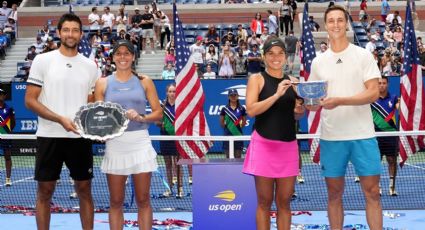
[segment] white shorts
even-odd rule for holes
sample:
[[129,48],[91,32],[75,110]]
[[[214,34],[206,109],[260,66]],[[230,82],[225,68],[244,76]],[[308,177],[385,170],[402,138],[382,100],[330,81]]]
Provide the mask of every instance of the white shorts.
[[126,132],[122,135],[106,142],[105,156],[104,157],[101,166],[101,172],[116,175],[129,175],[156,171],[158,167],[156,159],[157,154],[153,147],[147,130],[141,130],[137,131],[132,131]]
[[143,29],[142,32],[142,36],[144,39],[147,38],[152,38],[154,37],[154,33],[153,29]]

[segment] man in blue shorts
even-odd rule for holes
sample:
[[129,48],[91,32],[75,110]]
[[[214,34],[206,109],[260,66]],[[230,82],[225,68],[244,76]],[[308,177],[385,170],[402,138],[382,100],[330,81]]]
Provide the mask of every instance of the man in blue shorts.
[[[6,97],[7,95],[5,90],[0,89],[0,134],[10,134],[15,126],[15,114],[13,108],[9,106],[5,103]],[[6,172],[6,181],[5,186],[8,187],[12,185],[11,178],[12,161],[11,156],[11,149],[12,147],[11,140],[5,139],[0,139],[0,149],[2,149],[5,160]]]
[[[324,13],[325,25],[330,41],[330,48],[321,55],[315,58],[312,63],[309,81],[321,80],[328,81],[327,96],[321,102],[322,109],[321,116],[320,146],[321,150],[320,161],[323,175],[326,181],[328,196],[328,216],[331,229],[343,229],[343,221],[344,217],[342,197],[344,192],[346,167],[350,161],[353,165],[356,172],[360,177],[360,182],[366,201],[366,213],[368,225],[371,230],[382,230],[382,210],[379,192],[379,183],[381,170],[380,155],[375,135],[371,109],[369,105],[379,98],[378,80],[380,76],[380,72],[372,55],[364,49],[349,43],[346,32],[349,25],[347,12],[340,6],[331,6]],[[309,106],[308,109],[317,110],[319,106]]]
[[[398,130],[397,126],[396,117],[396,111],[399,107],[399,101],[398,97],[388,92],[388,79],[385,75],[379,80],[379,89],[380,95],[378,100],[371,104],[373,119],[376,132],[389,132]],[[397,171],[397,165],[398,149],[399,141],[397,136],[388,136],[386,137],[378,137],[377,139],[379,148],[381,155],[381,160],[384,155],[388,164],[388,168],[390,181],[389,186],[389,196],[397,196],[398,194],[395,189],[395,182]]]
[[56,182],[59,178],[63,163],[68,167],[71,177],[75,182],[74,187],[79,199],[80,211],[80,217],[82,224],[82,229],[93,229],[94,219],[94,207],[91,192],[91,180],[93,176],[93,156],[91,150],[91,142],[79,136],[73,119],[80,107],[94,100],[93,92],[97,76],[97,68],[95,63],[77,52],[82,33],[82,23],[79,17],[73,14],[65,14],[59,19],[57,30],[62,43],[59,49],[46,53],[37,55],[32,63],[25,98],[25,105],[38,115],[37,148],[34,179],[38,181],[36,208],[36,220],[38,229],[49,229],[51,200],[55,190]]

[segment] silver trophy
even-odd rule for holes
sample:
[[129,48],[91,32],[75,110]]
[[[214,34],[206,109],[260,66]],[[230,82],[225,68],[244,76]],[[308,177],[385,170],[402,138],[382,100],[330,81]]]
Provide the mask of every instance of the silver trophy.
[[100,141],[104,141],[122,135],[128,126],[129,120],[126,115],[126,110],[122,108],[120,104],[109,102],[97,102],[93,103],[88,103],[87,105],[81,106],[74,119],[79,132],[81,136],[88,139]]
[[319,105],[321,99],[326,97],[327,93],[327,81],[311,81],[307,82],[298,82],[296,86],[298,95],[304,99],[304,104],[307,105]]

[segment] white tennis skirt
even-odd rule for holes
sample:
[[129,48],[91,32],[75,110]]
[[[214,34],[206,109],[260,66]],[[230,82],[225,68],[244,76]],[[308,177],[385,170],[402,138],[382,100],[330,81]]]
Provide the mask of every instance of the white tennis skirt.
[[158,167],[156,159],[157,154],[153,147],[147,130],[140,130],[136,131],[132,131],[126,132],[122,135],[106,142],[105,156],[104,157],[101,166],[101,172],[116,175],[129,175],[156,171]]

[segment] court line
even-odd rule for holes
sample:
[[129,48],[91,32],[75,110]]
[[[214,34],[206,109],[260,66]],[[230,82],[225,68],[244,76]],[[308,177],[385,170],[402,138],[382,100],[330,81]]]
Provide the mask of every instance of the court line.
[[[33,176],[29,177],[23,179],[17,180],[12,182],[12,185],[18,183],[31,179],[32,179],[35,177]],[[0,185],[0,187],[5,187],[6,185],[7,184],[4,184]]]
[[404,164],[415,168],[420,169],[425,171],[425,167],[421,167],[416,165],[412,165],[407,163]]

